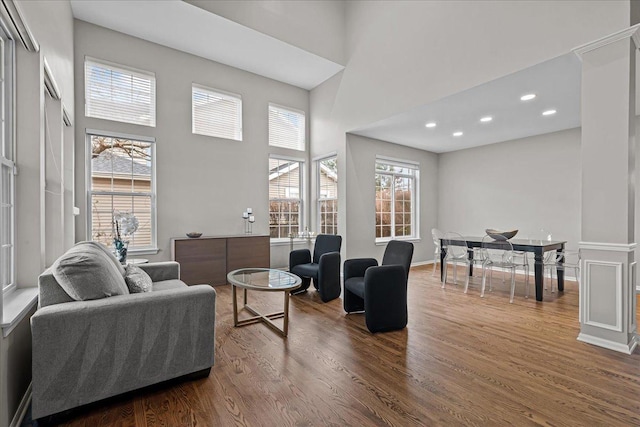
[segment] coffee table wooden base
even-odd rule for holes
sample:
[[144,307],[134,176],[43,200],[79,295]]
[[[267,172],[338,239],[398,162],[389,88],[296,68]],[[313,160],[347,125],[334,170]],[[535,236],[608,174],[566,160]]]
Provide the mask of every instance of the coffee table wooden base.
[[[247,299],[247,289],[243,288],[243,306],[240,310],[245,309],[254,315],[253,317],[239,320],[238,315],[237,293],[235,285],[231,284],[232,289],[233,311],[234,326],[239,327],[262,322],[275,331],[284,337],[287,337],[288,333],[289,292],[284,290],[284,307],[283,311],[266,314],[261,314],[249,305]],[[283,329],[279,328],[271,319],[283,318]]]

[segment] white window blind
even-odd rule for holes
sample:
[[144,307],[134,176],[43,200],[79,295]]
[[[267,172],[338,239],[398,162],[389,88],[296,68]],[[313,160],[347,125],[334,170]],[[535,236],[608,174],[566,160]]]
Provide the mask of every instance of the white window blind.
[[197,85],[192,85],[192,132],[195,134],[242,141],[242,96],[205,88]]
[[93,59],[87,58],[85,62],[85,116],[154,127],[156,123],[156,101],[155,74]]
[[269,103],[269,145],[284,148],[305,151],[305,113],[292,110]]

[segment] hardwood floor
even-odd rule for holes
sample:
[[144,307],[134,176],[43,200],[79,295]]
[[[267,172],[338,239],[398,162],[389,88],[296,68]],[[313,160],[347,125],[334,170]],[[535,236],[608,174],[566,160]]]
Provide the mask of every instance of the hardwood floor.
[[[74,426],[332,426],[486,425],[621,426],[640,425],[640,353],[628,356],[576,341],[579,330],[577,284],[568,282],[562,295],[547,293],[542,303],[523,296],[524,284],[518,284],[514,305],[508,302],[508,286],[495,275],[493,292],[479,298],[479,278],[474,278],[467,295],[463,293],[463,285],[449,285],[441,290],[438,278],[431,276],[431,265],[411,269],[409,289],[409,326],[403,331],[371,335],[365,327],[363,314],[344,315],[341,299],[324,304],[314,290],[291,298],[289,339],[284,339],[262,324],[233,328],[229,286],[218,287],[216,361],[209,378],[156,388],[83,409],[63,425]],[[258,308],[281,309],[282,294],[250,293],[250,301]]]

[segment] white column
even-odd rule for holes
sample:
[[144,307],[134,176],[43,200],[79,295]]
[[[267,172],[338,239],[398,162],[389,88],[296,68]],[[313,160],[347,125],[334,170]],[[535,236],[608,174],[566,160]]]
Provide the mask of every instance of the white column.
[[636,345],[636,316],[634,279],[636,266],[634,260],[635,184],[635,76],[636,46],[634,42],[639,26],[635,26],[574,50],[582,59],[582,223],[580,247],[582,254],[582,263],[580,287],[580,333],[577,340],[629,354],[633,352]]

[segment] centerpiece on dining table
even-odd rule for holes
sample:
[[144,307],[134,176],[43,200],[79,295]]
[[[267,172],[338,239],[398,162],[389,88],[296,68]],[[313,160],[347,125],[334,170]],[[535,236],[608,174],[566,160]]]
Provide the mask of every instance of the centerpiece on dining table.
[[520,230],[501,231],[493,229],[486,229],[485,232],[491,237],[495,240],[501,241],[505,241],[510,239],[514,237],[518,232]]

